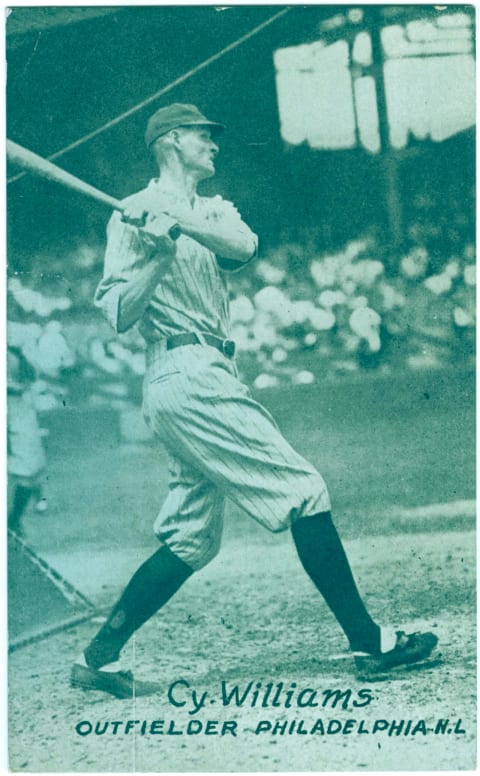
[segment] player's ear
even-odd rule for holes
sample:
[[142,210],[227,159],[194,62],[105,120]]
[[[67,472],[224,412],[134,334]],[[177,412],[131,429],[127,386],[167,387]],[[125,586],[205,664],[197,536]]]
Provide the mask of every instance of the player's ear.
[[181,134],[180,130],[176,129],[172,129],[167,135],[167,136],[171,141],[172,145],[176,147],[178,147],[181,138]]

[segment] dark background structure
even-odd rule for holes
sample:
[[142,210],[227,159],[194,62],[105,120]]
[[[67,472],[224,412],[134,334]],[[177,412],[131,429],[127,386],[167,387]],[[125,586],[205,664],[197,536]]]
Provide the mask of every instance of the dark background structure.
[[[359,149],[334,152],[313,151],[307,147],[288,147],[280,137],[273,59],[274,49],[318,40],[320,24],[338,10],[333,6],[295,6],[289,13],[158,100],[58,160],[65,168],[118,198],[142,187],[154,171],[141,141],[146,120],[156,107],[170,101],[193,102],[227,125],[215,182],[207,184],[204,191],[221,190],[237,203],[242,213],[261,234],[264,246],[277,243],[282,232],[295,239],[299,227],[320,226],[324,249],[332,249],[368,227],[376,226],[385,237],[388,229],[382,174],[382,157]],[[8,137],[46,157],[133,107],[285,7],[264,6],[217,8],[212,6],[166,7],[12,9],[7,25],[8,84]],[[101,239],[106,215],[102,207],[92,206],[29,176],[9,186],[9,261],[16,268],[26,268],[33,253],[71,245],[86,236]],[[399,194],[407,209],[415,191],[425,187],[470,200],[474,183],[474,133],[469,130],[442,143],[412,142],[406,150],[397,152],[400,168],[398,180]],[[405,18],[405,8],[387,9],[390,21]],[[408,13],[418,17],[431,13],[431,7],[413,6]]]

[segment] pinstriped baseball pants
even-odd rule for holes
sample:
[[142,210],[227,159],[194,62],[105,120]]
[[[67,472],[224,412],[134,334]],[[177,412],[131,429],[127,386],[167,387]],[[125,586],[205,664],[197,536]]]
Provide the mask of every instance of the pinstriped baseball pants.
[[154,526],[157,537],[195,571],[207,564],[219,550],[222,533],[225,498],[229,498],[265,527],[275,532],[287,529],[295,519],[330,510],[330,500],[324,480],[314,467],[295,451],[282,435],[270,413],[252,398],[247,387],[238,379],[235,364],[211,346],[189,345],[166,351],[160,344],[149,349],[144,386],[143,412],[147,423],[168,450],[170,461],[169,493]]

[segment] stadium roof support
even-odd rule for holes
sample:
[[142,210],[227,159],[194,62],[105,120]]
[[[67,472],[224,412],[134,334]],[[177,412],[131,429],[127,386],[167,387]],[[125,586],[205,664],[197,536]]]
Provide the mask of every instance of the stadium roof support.
[[382,19],[379,7],[370,6],[365,12],[367,16],[372,45],[372,73],[375,80],[376,87],[380,142],[380,163],[385,191],[385,201],[391,237],[390,245],[393,251],[397,252],[403,241],[402,214],[402,207],[399,186],[398,166],[399,162],[398,155],[391,147],[389,136],[389,125],[384,70],[384,60],[381,36]]

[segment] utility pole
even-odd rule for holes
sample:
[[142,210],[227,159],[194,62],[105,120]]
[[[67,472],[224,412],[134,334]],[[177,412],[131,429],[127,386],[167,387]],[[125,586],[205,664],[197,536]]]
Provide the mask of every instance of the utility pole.
[[372,6],[365,10],[372,44],[372,73],[375,80],[380,141],[380,153],[379,160],[387,220],[391,237],[390,244],[390,268],[397,257],[403,243],[402,204],[399,188],[399,160],[398,153],[391,147],[390,139],[386,93],[384,74],[384,58],[381,37],[382,20],[380,7]]

